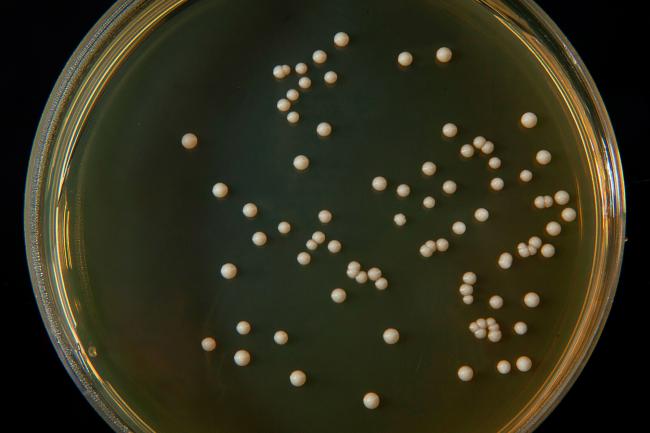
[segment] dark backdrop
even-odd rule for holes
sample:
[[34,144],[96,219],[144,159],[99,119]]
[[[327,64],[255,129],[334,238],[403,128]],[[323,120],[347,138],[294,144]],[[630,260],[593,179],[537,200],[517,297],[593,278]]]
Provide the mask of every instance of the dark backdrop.
[[[568,395],[537,431],[542,432],[591,431],[631,431],[646,418],[644,411],[635,405],[644,398],[634,395],[646,389],[646,358],[641,351],[649,328],[640,324],[645,319],[642,309],[647,303],[650,278],[643,268],[650,256],[645,249],[649,237],[643,228],[646,212],[645,202],[650,198],[649,84],[650,75],[641,63],[647,60],[649,39],[641,1],[604,2],[608,7],[600,6],[593,0],[538,0],[540,4],[570,39],[585,62],[602,94],[616,130],[623,161],[628,201],[628,237],[621,280],[611,314],[594,354]],[[23,0],[3,4],[2,37],[3,104],[5,110],[2,159],[2,245],[6,251],[0,276],[4,315],[3,358],[10,361],[3,369],[5,395],[11,396],[10,411],[3,411],[4,427],[12,418],[26,423],[20,431],[63,430],[70,432],[110,432],[108,428],[81,395],[59,361],[43,327],[32,292],[25,260],[22,229],[22,212],[25,175],[31,144],[40,115],[50,91],[67,59],[81,39],[112,2],[107,0],[51,2],[34,2]],[[30,410],[29,415],[19,415],[18,411]]]

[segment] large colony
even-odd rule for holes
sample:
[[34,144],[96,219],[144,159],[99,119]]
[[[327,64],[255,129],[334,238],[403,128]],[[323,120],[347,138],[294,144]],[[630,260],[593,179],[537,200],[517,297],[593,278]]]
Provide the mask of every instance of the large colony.
[[[297,88],[291,88],[277,101],[276,106],[291,125],[300,122],[300,114],[295,108],[303,93],[315,83],[307,74],[311,70],[307,63],[299,62],[293,69],[288,65],[278,65],[273,68],[273,76],[279,81],[289,78],[295,71]],[[532,201],[532,209],[547,209],[555,205],[564,207],[559,214],[561,221],[551,220],[540,230],[553,239],[562,233],[562,223],[574,222],[578,215],[575,209],[567,206],[571,200],[570,194],[562,189],[553,194],[536,196]],[[551,243],[545,243],[540,236],[533,234],[528,240],[513,246],[512,251],[501,252],[494,264],[497,268],[505,272],[516,264],[516,260],[531,257],[538,253],[545,258],[552,258],[557,251]],[[487,159],[487,169],[498,172],[502,165],[501,158],[492,155],[496,149],[495,143],[479,135],[469,143],[460,146],[459,153],[464,161],[483,154]],[[389,281],[378,266],[364,268],[359,261],[353,260],[347,264],[346,275],[358,285],[370,283],[380,292],[389,288]],[[316,230],[305,243],[306,251],[297,251],[296,260],[299,266],[308,266],[312,260],[311,254],[326,243],[329,253],[336,254],[343,250],[340,240],[329,239],[322,230]],[[505,332],[494,317],[474,319],[469,325],[469,331],[477,339],[497,343],[501,341]],[[393,183],[396,199],[403,201],[410,200],[417,195],[408,184],[390,181],[384,176],[378,175],[370,180],[372,192],[383,194]],[[462,274],[459,289],[461,305],[472,305],[476,300],[477,273],[469,271]],[[444,236],[426,240],[419,246],[419,256],[433,260],[434,254],[446,252],[452,245]],[[405,73],[416,61],[415,56],[406,50],[396,55],[399,73]],[[400,333],[395,327],[377,331],[386,345],[396,345],[400,339]],[[441,140],[453,142],[460,129],[455,123],[447,122],[441,126]],[[540,294],[530,291],[523,296],[520,308],[527,309],[537,308],[541,302]],[[449,236],[462,237],[471,226],[470,222],[456,221],[449,224]],[[432,53],[438,65],[445,65],[452,61],[453,55],[451,48],[443,47]],[[361,400],[367,409],[377,409],[382,401],[376,392],[366,391]],[[296,388],[307,385],[307,374],[302,370],[294,370],[289,375],[289,383]],[[551,152],[542,149],[534,153],[531,160],[540,168],[552,162]],[[233,358],[235,365],[243,367],[251,364],[252,356],[245,348],[235,351]],[[471,365],[460,365],[456,373],[460,381],[469,383],[477,374]],[[538,123],[538,115],[527,111],[518,121],[523,129],[534,129]],[[343,307],[347,298],[346,288],[336,287],[330,291],[330,301]],[[529,357],[522,355],[512,361],[519,372],[531,371],[533,364]],[[293,168],[301,173],[308,170],[311,162],[306,155],[297,155],[293,161]],[[315,128],[316,135],[323,139],[331,136],[334,128],[329,122],[321,121]],[[212,188],[212,194],[219,199],[226,199],[230,193],[229,185],[219,181]],[[341,32],[334,34],[333,44],[337,50],[345,49],[351,41],[348,34]],[[424,161],[420,169],[424,178],[432,178],[438,171],[438,166],[433,161]],[[486,187],[488,192],[497,193],[508,186],[501,177],[494,176]],[[221,276],[228,281],[238,276],[236,264],[226,263],[221,266]],[[487,298],[487,308],[497,311],[505,307],[503,298],[496,293]],[[442,181],[442,193],[450,197],[458,192],[458,185],[452,178]],[[264,247],[272,238],[264,232],[255,231],[251,239],[255,247]],[[487,223],[490,217],[489,209],[478,207],[473,213],[474,223]],[[187,132],[180,141],[186,150],[194,149],[198,144],[198,136]],[[288,344],[289,337],[286,331],[276,330],[271,333],[273,340],[279,347]],[[246,218],[255,219],[260,211],[254,203],[245,203],[241,211]],[[310,56],[315,65],[323,66],[329,58],[326,51],[318,49]],[[528,325],[521,320],[511,325],[511,335],[522,336],[528,332]],[[215,338],[208,336],[201,339],[201,346],[206,353],[216,350],[218,344]],[[318,212],[317,219],[321,225],[329,225],[335,216],[332,211],[325,209]],[[336,71],[329,70],[323,74],[322,79],[326,86],[334,86],[340,77]],[[511,362],[502,358],[495,363],[495,371],[504,375],[511,372]],[[402,211],[393,216],[394,226],[405,231],[408,217]],[[533,171],[524,167],[518,174],[522,185],[533,181]],[[429,211],[436,206],[436,199],[428,195],[420,198],[423,210]],[[240,321],[235,328],[237,333],[244,336],[251,332],[252,326],[248,321]],[[280,237],[291,233],[291,223],[282,220],[277,227]]]

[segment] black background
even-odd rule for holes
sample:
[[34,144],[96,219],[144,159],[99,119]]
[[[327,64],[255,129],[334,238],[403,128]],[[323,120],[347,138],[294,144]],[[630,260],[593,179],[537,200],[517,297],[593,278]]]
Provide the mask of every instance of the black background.
[[[599,88],[614,124],[623,161],[628,202],[627,241],[621,280],[611,314],[594,354],[576,383],[558,407],[539,428],[538,432],[595,431],[633,431],[645,424],[645,411],[638,406],[646,389],[647,359],[640,350],[647,345],[648,328],[642,309],[647,303],[650,278],[644,268],[650,256],[647,252],[648,236],[643,228],[650,191],[650,132],[649,75],[647,65],[649,38],[640,1],[605,2],[606,7],[593,0],[538,0],[539,4],[557,23],[581,55]],[[3,358],[14,360],[3,368],[5,395],[11,396],[13,412],[3,414],[4,424],[13,417],[25,423],[21,431],[62,430],[69,432],[107,432],[111,431],[84,399],[59,361],[42,324],[32,291],[25,258],[22,225],[24,183],[31,145],[44,104],[67,59],[81,39],[113,2],[105,0],[56,2],[11,2],[3,7],[3,79],[5,110],[2,159],[2,245],[6,252],[0,276],[4,313]],[[29,415],[18,415],[18,411],[29,411]]]

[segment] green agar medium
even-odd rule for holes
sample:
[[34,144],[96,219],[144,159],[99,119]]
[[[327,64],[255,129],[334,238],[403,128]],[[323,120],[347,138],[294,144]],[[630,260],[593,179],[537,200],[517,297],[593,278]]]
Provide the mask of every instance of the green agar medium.
[[[184,6],[150,34],[113,76],[92,111],[74,153],[63,191],[70,215],[71,267],[65,276],[80,341],[89,348],[93,370],[153,430],[163,432],[294,433],[496,431],[516,415],[543,384],[564,350],[581,310],[592,265],[595,218],[593,189],[575,124],[551,78],[530,51],[485,7],[470,0],[348,2],[338,1],[231,2],[202,0]],[[312,84],[291,107],[301,115],[292,126],[275,103],[299,83],[296,72],[279,81],[271,75],[274,65],[307,63]],[[380,268],[390,285],[381,292],[371,283],[359,284],[345,275],[351,260]],[[562,205],[536,210],[533,199],[566,189],[580,218],[569,224],[561,220]],[[492,170],[485,155],[462,158],[459,148],[480,134],[493,141],[502,166]],[[535,235],[556,246],[555,257],[518,258],[515,246]],[[467,328],[471,322],[488,316],[497,319],[504,337],[498,343],[476,339]],[[316,230],[326,233],[327,241],[311,253],[311,264],[301,267],[295,259]],[[473,305],[464,304],[458,290],[466,271],[477,273]],[[418,250],[426,240],[447,238],[450,250],[423,258]],[[530,130],[520,126],[521,114],[530,111],[539,115],[539,124]],[[376,392],[382,401],[376,410],[367,410],[362,401],[367,392]],[[249,366],[237,367],[232,357],[241,348],[252,354]],[[186,151],[179,142],[187,131],[198,135],[197,147]],[[521,374],[514,365],[521,354],[532,358],[533,369]],[[522,299],[531,290],[540,294],[541,306],[530,310]],[[341,30],[351,35],[348,47],[335,48],[332,36]],[[399,329],[400,341],[388,346],[381,337],[386,328]],[[437,48],[451,47],[454,58],[443,65],[435,59]],[[219,270],[228,261],[237,265],[237,277],[226,281]],[[229,185],[228,196],[217,200],[210,191],[217,181]],[[547,167],[535,163],[535,153],[546,148],[554,157]],[[550,220],[562,223],[561,235],[550,238],[543,229]],[[515,256],[511,269],[500,269],[496,262],[503,251]],[[299,369],[308,377],[303,387],[293,387],[288,376]],[[456,372],[463,364],[473,367],[473,381],[461,382]],[[382,194],[371,189],[375,176],[385,176],[389,186]],[[450,121],[459,126],[457,137],[443,138],[441,128]],[[414,56],[409,68],[398,67],[397,55],[406,50]],[[328,138],[317,137],[316,126],[328,121],[334,129]],[[260,211],[253,220],[242,215],[242,207],[252,201]],[[436,175],[424,177],[420,168],[426,160],[437,164]],[[329,55],[324,65],[315,65],[310,56],[319,48]],[[297,154],[310,158],[306,172],[292,167]],[[256,247],[250,239],[259,230],[269,236],[266,245]],[[329,297],[335,287],[346,290],[345,302],[337,304]],[[288,332],[288,344],[278,346],[272,338],[278,329]],[[201,339],[210,336],[218,343],[211,353],[201,349]],[[528,334],[519,337],[512,329],[517,320],[528,323]],[[496,362],[506,359],[513,365],[509,375],[499,374]],[[251,323],[251,333],[242,336],[234,329],[242,319]],[[503,297],[504,307],[494,311],[487,303],[494,294]],[[452,196],[441,191],[445,180],[453,180],[459,188]],[[328,240],[340,240],[343,249],[335,255],[326,250]],[[502,177],[505,187],[496,193],[488,186],[494,177]],[[400,184],[410,185],[410,196],[400,199],[394,189]],[[337,83],[328,86],[322,79],[327,70],[337,72]],[[489,220],[477,223],[474,210],[488,208]],[[322,225],[317,212],[330,209],[333,221]],[[518,180],[522,169],[534,172],[530,184]],[[451,232],[455,220],[467,225],[463,235]],[[403,212],[407,224],[397,228],[392,218]],[[292,224],[285,236],[276,229],[281,220]],[[435,197],[435,208],[422,208],[425,196]]]

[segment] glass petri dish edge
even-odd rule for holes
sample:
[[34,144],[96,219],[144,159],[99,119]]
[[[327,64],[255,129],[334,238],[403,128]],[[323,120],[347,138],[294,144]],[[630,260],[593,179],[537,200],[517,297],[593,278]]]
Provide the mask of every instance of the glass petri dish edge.
[[[147,28],[151,29],[168,13],[183,4],[186,0],[172,1],[125,0],[115,4],[95,25],[68,61],[48,101],[35,138],[29,167],[25,200],[25,240],[33,288],[44,323],[59,357],[81,391],[98,413],[117,431],[154,431],[124,404],[113,404],[119,397],[90,374],[86,354],[58,313],[64,306],[64,293],[56,289],[46,252],[52,240],[44,237],[43,205],[53,198],[45,195],[51,187],[49,176],[55,163],[65,167],[65,155],[52,155],[53,149],[65,142],[65,154],[74,150],[76,128],[83,123],[84,110],[92,109],[92,100],[83,101],[80,97],[84,83],[94,79],[98,91],[89,96],[96,98],[101,92],[101,78],[108,79],[112,70],[119,67],[119,61],[101,63],[101,56],[115,37],[139,19],[150,20]],[[559,79],[576,90],[572,101],[593,126],[593,131],[583,143],[598,183],[595,193],[598,208],[605,216],[599,228],[599,243],[594,261],[594,277],[585,304],[589,303],[576,327],[571,345],[554,370],[553,379],[502,431],[532,431],[551,412],[574,383],[591,354],[605,323],[614,297],[622,260],[625,222],[625,200],[623,175],[614,132],[602,99],[586,67],[566,38],[553,22],[534,2],[527,0],[476,0],[511,25],[522,41],[534,48],[539,44],[549,46],[554,58],[549,60],[558,63],[565,75]],[[129,46],[133,46],[148,33],[138,28],[109,52],[125,56]]]

